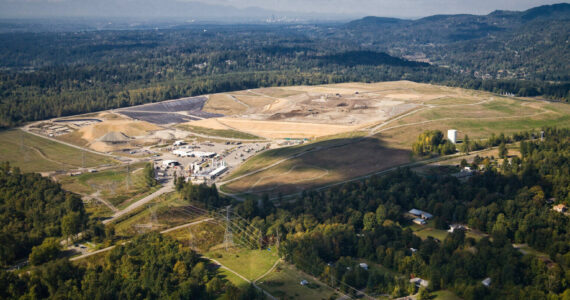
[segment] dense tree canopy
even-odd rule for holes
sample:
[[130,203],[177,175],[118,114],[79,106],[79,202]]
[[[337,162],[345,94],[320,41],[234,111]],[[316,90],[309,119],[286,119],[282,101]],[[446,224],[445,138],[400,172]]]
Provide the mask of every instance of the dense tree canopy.
[[40,245],[46,237],[60,237],[73,234],[87,228],[87,218],[82,201],[79,196],[62,190],[59,184],[39,175],[30,173],[22,174],[18,168],[11,168],[7,162],[0,167],[0,264],[6,266],[20,259],[27,258],[34,246]]
[[137,236],[132,242],[117,247],[105,255],[103,262],[83,266],[74,264],[65,259],[51,261],[20,275],[0,270],[0,298],[7,299],[29,298],[40,299],[181,299],[216,299],[224,293],[228,299],[262,299],[261,293],[252,288],[242,290],[238,289],[219,275],[216,268],[212,268],[210,262],[191,250],[183,247],[181,243],[171,238],[165,237],[157,233]]

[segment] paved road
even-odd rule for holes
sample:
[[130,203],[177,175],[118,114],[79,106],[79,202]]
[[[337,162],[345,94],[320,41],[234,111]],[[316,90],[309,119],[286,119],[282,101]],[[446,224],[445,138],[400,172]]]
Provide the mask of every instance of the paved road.
[[117,212],[109,219],[104,220],[103,223],[107,224],[114,221],[119,218],[148,203],[153,200],[157,197],[166,193],[172,192],[174,190],[173,181],[169,180],[164,186],[155,192],[137,201],[129,206],[123,210]]

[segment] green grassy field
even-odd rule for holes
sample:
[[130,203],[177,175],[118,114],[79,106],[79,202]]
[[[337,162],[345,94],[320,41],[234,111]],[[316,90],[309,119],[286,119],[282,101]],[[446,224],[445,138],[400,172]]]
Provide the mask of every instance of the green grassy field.
[[423,239],[425,239],[430,236],[434,238],[436,238],[442,241],[446,238],[449,233],[445,230],[444,230],[435,229],[433,228],[426,227],[413,232],[415,235]]
[[[146,207],[143,208],[132,214],[124,218],[122,218],[117,222],[115,226],[117,234],[121,235],[126,236],[134,235],[136,233],[134,229],[134,224],[146,224],[152,222],[152,211]],[[153,200],[150,204],[157,213],[164,207],[174,206],[181,205],[181,201],[179,197],[174,191],[170,193],[161,195]],[[158,223],[160,223],[161,219],[158,219]]]
[[249,283],[233,273],[224,268],[220,268],[219,271],[220,275],[222,275],[225,279],[229,281],[236,286],[240,288],[244,288],[248,286],[250,284]]
[[[108,201],[115,206],[122,208],[130,203],[129,199],[135,200],[153,191],[152,189],[146,186],[143,173],[144,163],[139,163],[128,166],[130,173],[127,173],[127,166],[124,165],[103,171],[92,173],[85,173],[78,176],[65,176],[58,178],[64,189],[84,195],[90,195],[98,192],[97,196]],[[129,179],[127,186],[127,178]]]
[[[20,130],[6,130],[0,132],[0,161],[9,161],[11,165],[16,166],[26,172],[41,172],[76,169],[83,167],[83,155],[81,150],[53,141],[35,136],[24,132]],[[116,164],[119,163],[108,157],[94,154],[89,152],[85,152],[85,167],[87,168],[109,164]]]
[[[333,289],[315,280],[298,270],[292,265],[285,263],[279,263],[278,267],[265,277],[259,280],[258,285],[262,288],[266,290],[275,297],[282,299],[328,299],[337,293]],[[307,280],[311,284],[304,286],[300,285],[301,280]]]
[[432,299],[439,300],[459,300],[463,299],[459,297],[452,292],[447,290],[440,290],[442,291],[437,291],[430,294],[436,298],[434,298]]
[[[276,251],[258,250],[238,249],[234,248],[227,252],[224,250],[219,250],[206,253],[207,256],[214,258],[224,265],[250,280],[254,280],[268,271],[279,258]],[[223,257],[219,257],[220,254]]]
[[180,125],[179,128],[198,134],[220,137],[221,138],[244,139],[252,139],[250,140],[263,139],[261,137],[254,135],[235,130],[227,129],[212,129],[203,127],[186,125]]
[[[438,239],[442,242],[449,234],[448,230],[434,229],[435,222],[432,220],[425,225],[419,225],[415,224],[409,225],[409,227],[415,235],[419,237],[423,240],[430,236]],[[465,232],[465,236],[477,240],[477,241],[488,235],[475,231],[469,230]]]
[[344,145],[350,143],[351,141],[361,139],[365,135],[361,132],[355,132],[351,133],[346,133],[317,139],[316,141],[308,144],[304,144],[281,148],[265,151],[247,160],[244,164],[240,165],[239,169],[231,173],[232,174],[225,179],[228,180],[259,169],[272,164],[287,157],[325,147],[334,147],[338,145]]

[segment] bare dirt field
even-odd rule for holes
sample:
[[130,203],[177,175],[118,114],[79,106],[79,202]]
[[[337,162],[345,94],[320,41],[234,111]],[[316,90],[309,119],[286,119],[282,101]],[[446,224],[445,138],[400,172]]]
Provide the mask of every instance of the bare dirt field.
[[[326,124],[291,122],[268,121],[240,119],[236,118],[219,118],[215,119],[219,124],[213,123],[213,120],[193,122],[188,123],[191,125],[195,124],[199,126],[215,129],[221,124],[227,128],[252,134],[263,137],[272,139],[293,138],[308,138],[312,139],[318,137],[336,134],[351,131],[358,129],[357,127],[353,126]],[[211,123],[214,127],[209,127]]]
[[214,113],[225,113],[226,117],[217,119],[219,122],[199,120],[188,123],[220,130],[220,123],[231,129],[238,130],[269,138],[281,138],[285,137],[304,138],[319,137],[358,129],[380,123],[407,112],[420,108],[424,105],[469,104],[481,101],[480,96],[475,93],[460,89],[421,84],[405,81],[367,84],[363,83],[352,83],[316,86],[302,86],[258,89],[212,95],[204,106],[205,110]]

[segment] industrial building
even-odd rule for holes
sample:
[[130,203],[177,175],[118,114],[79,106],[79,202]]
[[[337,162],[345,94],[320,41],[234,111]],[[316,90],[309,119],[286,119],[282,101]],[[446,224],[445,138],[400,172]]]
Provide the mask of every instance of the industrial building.
[[189,157],[208,158],[215,157],[218,153],[212,152],[195,151],[188,149],[176,149],[178,150],[173,150],[172,153],[180,157]]
[[217,162],[212,159],[211,162],[210,167],[206,169],[201,166],[203,165],[196,163],[189,165],[189,169],[190,177],[192,181],[200,181],[212,180],[218,177],[226,171],[229,170],[225,162],[226,161],[221,160]]

